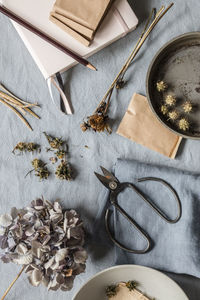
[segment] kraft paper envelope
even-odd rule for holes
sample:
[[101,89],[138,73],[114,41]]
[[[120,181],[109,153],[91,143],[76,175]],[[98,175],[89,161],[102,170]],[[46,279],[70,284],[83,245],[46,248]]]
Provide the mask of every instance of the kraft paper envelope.
[[93,39],[93,38],[96,31],[107,12],[114,0],[75,0],[77,1],[71,0],[56,0],[54,5],[53,10],[50,15],[50,20],[60,27],[62,29],[88,47]]
[[171,158],[175,158],[176,154],[182,138],[174,133],[164,126],[162,124],[156,117],[151,110],[146,97],[138,94],[134,94],[123,119],[122,120],[117,131],[118,134],[125,137],[146,147],[150,149],[158,152],[166,156]]

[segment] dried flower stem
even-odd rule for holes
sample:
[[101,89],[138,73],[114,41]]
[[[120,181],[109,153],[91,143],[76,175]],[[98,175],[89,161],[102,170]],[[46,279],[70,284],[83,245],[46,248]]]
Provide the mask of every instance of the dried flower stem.
[[14,111],[17,115],[25,124],[30,130],[34,130],[32,128],[25,118],[11,105],[5,101],[0,98],[0,102],[1,102],[7,106]]
[[[156,25],[160,20],[167,12],[173,5],[172,2],[166,9],[163,5],[155,15],[155,9],[153,9],[137,42],[134,48],[123,66],[117,75],[106,93],[102,99],[94,112],[91,116],[87,117],[87,121],[80,125],[83,132],[90,128],[95,131],[100,132],[106,130],[112,132],[108,124],[108,119],[107,113],[111,100],[112,93],[115,87],[119,90],[124,84],[123,78],[129,66],[133,61],[139,51],[143,45],[149,35]],[[153,22],[149,25],[152,18],[153,15]]]
[[26,266],[23,266],[22,268],[15,279],[14,279],[6,291],[3,295],[4,296],[0,299],[3,300],[4,300],[6,296],[12,287],[21,275],[23,272]]

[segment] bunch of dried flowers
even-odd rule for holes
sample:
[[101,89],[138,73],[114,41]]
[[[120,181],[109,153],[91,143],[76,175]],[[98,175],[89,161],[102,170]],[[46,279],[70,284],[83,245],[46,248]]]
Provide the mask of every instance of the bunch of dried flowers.
[[[106,131],[111,133],[112,131],[109,125],[109,120],[108,109],[111,101],[111,97],[113,92],[115,88],[118,90],[124,87],[126,82],[124,81],[124,77],[128,68],[133,61],[142,46],[149,35],[156,25],[171,7],[172,7],[173,3],[171,3],[166,9],[163,5],[160,10],[155,14],[156,9],[153,9],[143,31],[136,44],[133,50],[123,66],[111,85],[105,95],[92,115],[88,116],[84,122],[80,126],[83,132],[87,131],[89,128],[95,132],[102,132]],[[150,22],[153,16],[154,16],[152,23],[149,25]]]
[[[30,284],[36,287],[42,284],[49,290],[56,290],[60,289],[64,291],[68,291],[73,287],[73,283],[76,276],[85,271],[87,257],[87,253],[83,247],[85,235],[83,227],[83,223],[75,210],[64,210],[57,200],[53,203],[43,199],[38,199],[31,202],[31,206],[21,209],[12,208],[11,213],[0,216],[0,247],[2,251],[0,258],[4,263],[12,262],[17,264],[23,266],[23,270],[27,273]],[[9,290],[9,288],[4,296],[4,298]]]
[[46,137],[50,147],[50,150],[48,147],[47,151],[56,151],[53,153],[57,156],[55,157],[51,157],[50,160],[54,165],[60,158],[61,161],[57,167],[55,173],[55,175],[58,179],[63,180],[68,180],[66,181],[72,180],[72,169],[70,164],[67,160],[66,158],[67,152],[68,147],[65,141],[64,141],[60,138],[55,137],[48,135],[45,131],[44,134]]
[[33,130],[29,123],[28,122],[24,117],[25,114],[28,113],[38,119],[40,119],[40,117],[34,112],[33,112],[31,108],[36,107],[39,105],[36,103],[32,104],[22,100],[14,95],[1,84],[0,85],[0,102],[7,106],[8,107],[13,111],[14,111],[16,115],[20,118],[22,122],[24,122],[27,127],[31,130]]
[[47,179],[48,179],[48,178],[50,174],[49,170],[47,169],[46,164],[41,160],[36,158],[31,162],[34,169],[28,172],[31,173],[29,172],[35,171],[35,176],[39,177],[40,180]]
[[39,152],[41,151],[40,147],[41,146],[37,144],[32,142],[24,143],[26,142],[19,142],[14,148],[12,152],[13,153],[15,154],[15,151],[22,152],[20,153],[29,152],[34,152],[39,151]]

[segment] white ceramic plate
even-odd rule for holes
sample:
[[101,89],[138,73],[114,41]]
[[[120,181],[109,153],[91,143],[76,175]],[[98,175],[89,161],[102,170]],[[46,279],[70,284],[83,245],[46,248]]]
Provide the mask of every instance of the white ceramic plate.
[[141,266],[133,265],[122,265],[120,266],[112,267],[101,272],[97,274],[88,281],[79,291],[72,300],[106,300],[105,292],[106,286],[117,283],[121,281],[136,280],[139,284],[138,288],[145,293],[150,297],[155,297],[156,300],[189,300],[189,299],[178,285],[171,279],[167,276],[160,272],[153,269]]

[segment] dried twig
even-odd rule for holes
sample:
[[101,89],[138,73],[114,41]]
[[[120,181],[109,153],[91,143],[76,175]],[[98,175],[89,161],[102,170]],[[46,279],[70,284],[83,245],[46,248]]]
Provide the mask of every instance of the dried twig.
[[6,291],[3,295],[1,299],[2,300],[4,300],[6,296],[10,290],[17,280],[21,275],[23,272],[26,266],[23,266],[22,268],[15,279],[14,279]]
[[2,99],[0,97],[0,102],[1,102],[7,106],[14,111],[17,115],[25,124],[30,130],[34,130],[32,128],[25,118],[11,105]]

